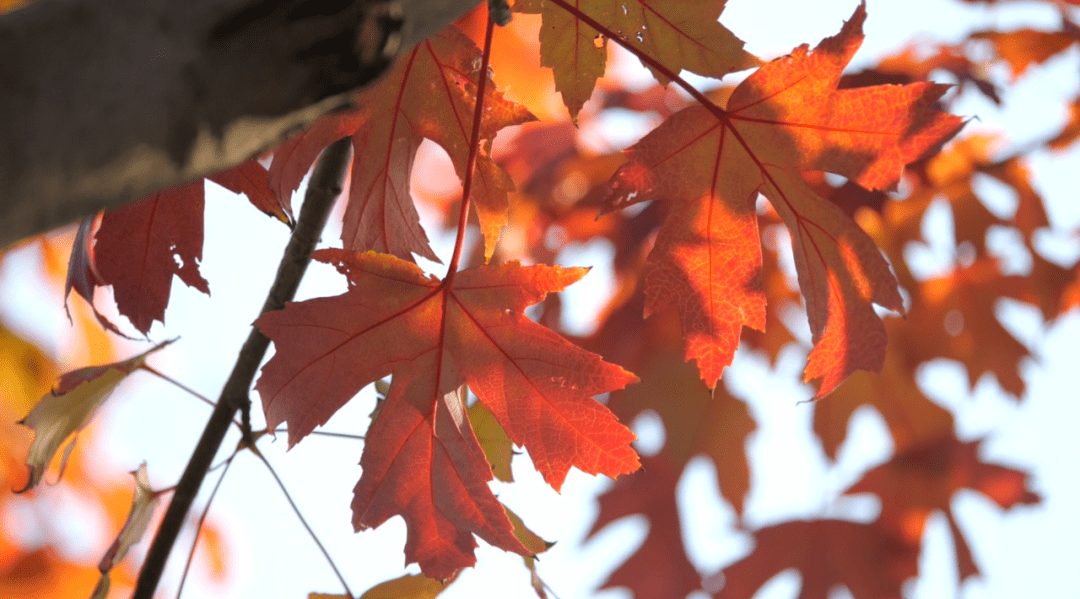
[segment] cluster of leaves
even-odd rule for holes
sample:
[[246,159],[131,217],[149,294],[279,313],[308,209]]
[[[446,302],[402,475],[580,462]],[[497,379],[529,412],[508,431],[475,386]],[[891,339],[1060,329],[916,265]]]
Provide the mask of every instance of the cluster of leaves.
[[[502,75],[499,54],[477,47],[482,11],[407,52],[378,84],[355,95],[356,110],[330,115],[276,149],[267,170],[256,159],[210,179],[291,225],[290,198],[324,147],[351,136],[354,150],[340,249],[320,249],[314,257],[337,268],[349,283],[345,294],[291,304],[255,322],[276,346],[256,385],[270,430],[286,422],[291,448],[368,385],[392,377],[368,432],[352,504],[355,529],[371,528],[399,514],[408,527],[405,556],[431,578],[447,580],[474,563],[475,536],[530,559],[546,548],[489,490],[493,476],[508,481],[512,446],[524,447],[546,481],[557,491],[571,468],[620,478],[603,497],[595,531],[622,516],[643,513],[651,524],[644,544],[605,584],[631,588],[638,597],[685,596],[717,573],[698,573],[684,549],[675,487],[690,459],[703,455],[718,469],[721,493],[740,515],[751,483],[745,441],[756,425],[744,402],[718,383],[741,343],[774,359],[797,339],[780,316],[784,306],[804,304],[813,346],[803,376],[818,381],[813,427],[827,455],[835,460],[854,410],[867,405],[881,413],[893,437],[895,455],[844,492],[877,494],[883,511],[873,523],[830,519],[788,522],[755,531],[756,550],[724,571],[720,597],[749,597],[774,574],[794,566],[803,573],[803,596],[820,596],[842,584],[856,597],[900,596],[901,583],[918,574],[918,549],[929,515],[944,512],[953,533],[961,579],[977,574],[976,560],[952,514],[950,500],[962,488],[979,491],[1003,507],[1036,502],[1024,473],[982,460],[979,441],[960,442],[950,413],[929,399],[914,381],[919,365],[942,357],[964,363],[973,382],[991,373],[1010,394],[1024,394],[1017,366],[1028,350],[1009,335],[993,314],[994,300],[1005,297],[1037,305],[1048,323],[1080,302],[1077,269],[1041,257],[1032,238],[1049,224],[1042,200],[1029,182],[1022,155],[995,157],[993,138],[972,136],[941,149],[963,125],[945,110],[947,86],[922,82],[932,70],[944,70],[998,102],[1000,96],[966,46],[985,43],[1017,74],[1078,42],[1077,27],[1063,17],[1060,32],[979,32],[934,54],[905,52],[864,73],[842,74],[861,42],[865,7],[860,5],[836,35],[768,62],[751,55],[718,20],[724,2],[519,0],[512,8],[520,15],[539,14],[539,62],[550,70],[571,121],[534,122],[544,107],[519,104],[497,90],[488,62]],[[74,244],[66,286],[92,303],[96,286],[112,286],[118,309],[144,335],[164,316],[174,274],[205,294],[210,287],[200,274],[204,186],[200,180],[84,223]],[[562,290],[585,275],[585,269],[549,266],[569,243],[610,241],[616,286],[593,334],[571,342],[559,334]],[[423,272],[413,257],[438,261],[420,220],[410,180],[421,142],[427,138],[444,149],[465,191],[461,200],[432,199],[459,237],[443,277]],[[932,202],[944,198],[952,206],[963,257],[949,274],[928,279],[914,277],[903,254]],[[586,152],[578,142],[583,130],[608,108],[657,115],[663,122],[623,153]],[[609,45],[620,44],[652,72],[659,86],[631,93],[603,79]],[[1005,275],[985,242],[991,226],[1017,229],[1035,260],[1029,273]],[[658,453],[639,459],[625,425],[650,409],[659,414],[669,435]],[[1009,220],[988,212],[971,182],[984,175],[1015,189],[1020,205]],[[702,92],[680,76],[683,70],[714,79],[754,68],[738,85]],[[473,206],[481,233],[472,268],[463,265],[465,229]],[[438,593],[443,584],[410,577],[395,581],[397,592]],[[1076,103],[1073,120],[1045,145],[1066,148],[1078,135]],[[500,52],[525,56],[537,43],[501,41]],[[39,477],[66,434],[32,464]],[[493,146],[497,132],[516,126],[509,144]],[[797,276],[794,290],[782,265],[790,258]],[[95,310],[101,325],[118,334],[121,330]],[[882,320],[880,308],[907,316]]]
[[[164,491],[151,491],[145,465],[135,471],[135,498],[130,479],[103,477],[95,460],[72,450],[77,440],[96,434],[86,429],[96,411],[125,377],[144,366],[146,354],[118,362],[61,373],[60,367],[52,358],[8,328],[0,324],[0,378],[6,383],[0,391],[0,405],[3,466],[0,484],[24,492],[47,480],[46,471],[63,441],[70,439],[61,459],[56,484],[65,495],[82,497],[84,505],[76,506],[52,500],[57,496],[0,494],[0,509],[6,514],[18,514],[19,526],[6,528],[0,540],[0,595],[24,597],[90,596],[104,599],[112,587],[121,593],[130,592],[138,569],[120,563],[129,548],[141,538]],[[104,517],[107,530],[118,531],[97,564],[90,565],[64,549],[70,534],[61,522],[94,516],[94,511]],[[107,363],[114,352],[110,341],[90,316],[90,311],[80,306],[73,310],[75,333],[65,352],[69,361]],[[63,287],[64,268],[61,253],[72,244],[71,236],[45,236],[36,241],[44,258],[42,268],[59,291]],[[226,577],[225,553],[220,530],[214,522],[204,522],[201,533],[204,562],[217,582]],[[23,428],[15,422],[36,430],[30,444]]]

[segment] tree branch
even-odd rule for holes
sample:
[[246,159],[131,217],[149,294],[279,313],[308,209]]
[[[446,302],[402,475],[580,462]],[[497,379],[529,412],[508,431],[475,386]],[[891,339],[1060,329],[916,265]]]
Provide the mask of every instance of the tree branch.
[[0,247],[159,190],[231,167],[270,147],[324,113],[348,106],[348,92],[376,81],[393,58],[464,14],[478,0],[143,0],[40,0],[0,17],[0,204]]
[[[249,393],[258,367],[269,345],[269,339],[253,327],[239,355],[233,370],[223,389],[219,400],[177,486],[139,576],[133,599],[152,599],[168,558],[189,511],[237,410],[242,410],[246,441],[251,442],[248,414],[250,405]],[[351,138],[345,138],[328,147],[320,159],[310,182],[296,227],[289,241],[261,313],[282,309],[286,302],[293,298],[341,188],[350,153]]]

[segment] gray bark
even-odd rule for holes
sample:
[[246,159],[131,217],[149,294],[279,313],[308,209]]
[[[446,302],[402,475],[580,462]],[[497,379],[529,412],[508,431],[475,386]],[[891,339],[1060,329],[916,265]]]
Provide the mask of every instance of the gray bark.
[[173,185],[231,167],[272,146],[328,111],[348,107],[349,92],[377,80],[396,54],[408,49],[471,9],[479,0],[38,0],[0,18],[0,247]]

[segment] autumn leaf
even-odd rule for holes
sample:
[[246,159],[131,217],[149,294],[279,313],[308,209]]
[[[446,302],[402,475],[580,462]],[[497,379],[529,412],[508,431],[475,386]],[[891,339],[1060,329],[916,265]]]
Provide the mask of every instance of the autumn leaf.
[[[271,185],[281,199],[290,196],[323,148],[335,141],[351,135],[354,147],[350,193],[341,237],[345,248],[357,251],[375,250],[412,261],[413,254],[438,262],[429,245],[410,192],[409,181],[417,149],[424,138],[432,140],[447,152],[460,179],[464,179],[481,56],[474,42],[452,26],[426,40],[400,59],[387,75],[355,97],[356,110],[326,116],[297,137],[281,145],[270,168]],[[484,111],[480,129],[481,150],[477,160],[472,192],[485,240],[485,257],[490,258],[502,227],[506,224],[507,193],[515,188],[508,175],[490,159],[491,141],[499,130],[536,119],[522,106],[505,100],[489,79],[483,99]]]
[[607,578],[602,588],[626,587],[634,591],[634,597],[684,597],[701,588],[701,576],[689,559],[682,538],[682,524],[676,502],[675,491],[681,471],[681,465],[673,464],[662,456],[642,459],[643,472],[619,479],[614,486],[599,498],[600,513],[589,534],[593,535],[617,519],[632,515],[644,515],[648,520],[648,532],[641,548]]
[[716,595],[717,599],[751,599],[763,585],[777,574],[791,567],[801,574],[802,589],[799,595],[802,599],[827,599],[837,585],[844,585],[855,599],[901,599],[902,583],[918,574],[919,544],[909,542],[876,525],[838,520],[818,520],[814,521],[792,521],[755,531],[755,549],[750,555],[724,569],[724,585]]
[[[659,61],[676,73],[684,69],[703,76],[719,78],[734,70],[741,70],[760,64],[757,59],[743,50],[743,42],[718,22],[725,0],[636,0],[628,1],[602,0],[577,0],[573,6],[647,55]],[[556,88],[561,94],[572,119],[576,122],[579,111],[592,94],[597,80],[604,75],[607,58],[607,40],[604,33],[588,25],[557,2],[532,0],[515,4],[518,12],[540,12],[544,18],[540,34],[542,65],[553,69]],[[669,79],[645,62],[659,82],[667,86]]]
[[961,567],[963,579],[978,572],[967,547],[966,539],[955,522],[951,501],[957,492],[966,489],[978,491],[1004,509],[1023,504],[1029,505],[1039,503],[1040,497],[1028,489],[1028,475],[1022,471],[986,462],[979,456],[981,441],[963,443],[950,434],[897,454],[888,462],[868,471],[861,480],[850,487],[845,493],[874,493],[881,498],[881,523],[912,543],[920,543],[929,516],[936,511],[944,512],[949,520],[959,563],[967,562],[969,566]]
[[[420,574],[407,574],[397,578],[379,583],[362,594],[359,599],[436,599],[449,584]],[[352,599],[352,595],[337,594],[309,593],[308,599]]]
[[1001,387],[1016,397],[1022,396],[1025,386],[1020,374],[1022,359],[1031,353],[1001,322],[996,315],[995,298],[1020,296],[1030,286],[1025,277],[1001,275],[996,259],[984,258],[969,266],[957,268],[946,276],[934,278],[923,282],[920,296],[924,302],[922,309],[913,312],[907,326],[919,334],[910,341],[908,354],[915,358],[926,361],[940,357],[962,361],[965,366],[972,388],[984,374],[993,373]]
[[203,243],[204,181],[198,180],[182,186],[162,191],[115,211],[106,211],[95,235],[94,261],[103,283],[113,286],[113,293],[119,312],[128,318],[137,330],[146,335],[155,320],[163,322],[174,275],[190,287],[209,295],[209,285],[199,272]]
[[814,405],[813,428],[828,458],[835,460],[847,436],[851,418],[860,407],[869,406],[879,413],[888,427],[891,439],[898,453],[951,433],[956,422],[949,411],[927,398],[914,380],[914,373],[907,368],[903,361],[909,342],[920,343],[921,332],[904,333],[908,325],[890,326],[891,339],[889,354],[880,374],[857,372],[825,401]]
[[212,175],[206,178],[234,193],[245,195],[251,204],[262,212],[275,218],[292,227],[295,221],[292,214],[291,205],[288,197],[281,199],[270,190],[269,172],[256,158],[252,158],[231,169]]
[[[359,599],[433,599],[441,594],[447,585],[441,581],[416,574],[407,574],[398,578],[383,582],[363,593]],[[331,599],[340,597],[344,599],[343,595],[329,595],[311,594],[308,599]]]
[[608,407],[623,420],[632,421],[646,410],[653,410],[661,417],[665,430],[665,444],[655,456],[643,459],[643,471],[620,479],[599,498],[600,512],[589,535],[625,516],[639,514],[648,519],[648,534],[638,550],[604,582],[603,588],[622,586],[630,588],[636,597],[684,596],[702,587],[702,577],[688,558],[681,531],[686,524],[677,503],[677,487],[688,463],[696,456],[704,456],[716,470],[722,496],[741,514],[750,484],[750,475],[745,446],[756,425],[745,403],[728,394],[722,385],[710,392],[701,381],[693,366],[683,362],[676,350],[655,350],[641,369],[642,383],[612,394]]
[[96,267],[93,240],[93,234],[98,216],[84,218],[80,223],[69,259],[65,286],[64,301],[69,321],[71,323],[71,314],[68,305],[68,298],[72,290],[84,299],[91,308],[95,317],[103,328],[120,336],[126,337],[115,324],[99,312],[94,302],[94,292],[97,287],[107,285]]
[[514,444],[525,446],[545,480],[558,490],[571,466],[593,474],[619,475],[638,469],[638,458],[629,445],[634,436],[592,397],[635,381],[635,376],[567,342],[561,336],[526,319],[523,309],[584,276],[585,269],[507,264],[457,272],[448,283],[426,276],[415,265],[387,255],[321,249],[313,257],[335,265],[349,280],[349,290],[343,295],[289,304],[284,310],[265,314],[255,323],[278,348],[256,384],[270,428],[287,421],[290,447],[320,425],[365,386],[391,373],[393,377],[388,395],[370,429],[361,462],[363,474],[353,496],[354,525],[358,530],[375,526],[400,513],[409,527],[405,555],[428,575],[442,579],[473,563],[474,533],[494,545],[528,556],[529,552],[517,541],[503,510],[486,485],[493,475],[470,425],[460,389],[465,383],[492,413]]
[[[72,434],[84,428],[99,408],[124,378],[144,365],[147,356],[169,344],[171,340],[157,345],[143,353],[127,360],[110,364],[83,368],[65,373],[57,379],[51,391],[44,396],[19,423],[33,429],[36,433],[25,460],[30,472],[25,488],[15,492],[22,493],[34,487],[39,483],[62,442]],[[75,443],[74,437],[65,449],[61,462],[61,474]]]
[[505,482],[513,482],[511,464],[514,451],[512,442],[493,415],[482,403],[478,402],[468,408],[468,416],[475,434],[495,477],[499,480]]
[[552,547],[554,543],[546,541],[527,527],[518,515],[504,506],[508,517],[513,526],[515,536],[533,555],[522,556],[524,564],[530,575],[530,583],[539,599],[548,599],[546,584],[539,576],[536,566],[539,555]]
[[971,34],[971,40],[985,40],[990,42],[992,48],[1001,58],[1007,62],[1012,72],[1012,76],[1014,83],[1032,64],[1040,64],[1069,48],[1080,39],[1080,29],[1065,19],[1065,24],[1061,31],[1043,31],[1031,29],[1020,29],[1012,31],[982,31]]
[[[174,274],[190,287],[209,295],[209,287],[199,270],[203,245],[203,217],[205,202],[205,184],[201,178],[184,185],[167,189],[115,210],[105,211],[91,241],[92,218],[82,221],[70,258],[65,300],[72,289],[92,305],[96,287],[111,285],[118,311],[129,319],[134,327],[145,335],[155,320],[163,323]],[[278,202],[269,189],[269,173],[253,158],[231,169],[207,177],[234,193],[245,194],[255,207],[292,226],[290,206]],[[99,313],[95,307],[94,312],[102,327],[124,337],[116,326]]]
[[592,536],[610,524],[633,514],[647,520],[648,533],[638,549],[604,581],[602,588],[627,587],[638,597],[682,597],[702,587],[702,576],[688,556],[681,531],[692,524],[678,506],[678,487],[690,460],[701,457],[716,471],[721,494],[740,515],[750,486],[750,471],[746,451],[747,438],[757,428],[746,404],[728,393],[722,384],[710,391],[702,381],[696,367],[683,361],[677,313],[671,307],[643,322],[640,317],[644,298],[640,292],[616,312],[609,315],[603,328],[596,334],[595,347],[638,373],[643,382],[611,393],[607,406],[623,421],[632,422],[644,415],[658,416],[663,425],[664,445],[642,460],[642,471],[617,480],[599,499],[600,512],[588,535]]
[[160,492],[153,491],[150,486],[145,462],[135,471],[131,472],[135,479],[135,490],[130,512],[121,530],[100,561],[98,566],[101,576],[92,596],[93,599],[106,599],[110,585],[110,572],[114,566],[122,560],[132,546],[140,541],[146,532],[155,509],[160,500]]
[[773,170],[770,179],[761,190],[773,203],[792,235],[796,269],[815,345],[808,358],[804,380],[823,379],[816,397],[827,395],[856,370],[879,371],[884,363],[886,342],[885,327],[871,304],[877,304],[903,314],[904,308],[895,280],[885,259],[869,237],[837,207],[814,193],[801,177]]
[[755,198],[764,193],[784,220],[794,240],[797,268],[815,345],[804,376],[823,379],[816,397],[827,394],[856,369],[879,370],[884,359],[885,332],[872,303],[897,311],[903,308],[894,277],[870,238],[832,203],[814,193],[799,174],[804,170],[822,170],[840,174],[871,190],[894,187],[904,165],[935,149],[958,131],[961,121],[932,107],[946,87],[927,83],[836,90],[841,72],[861,42],[865,8],[862,4],[837,36],[825,40],[811,53],[806,45],[761,67],[734,90],[725,108],[705,103],[679,111],[627,151],[629,161],[611,179],[612,192],[606,203],[609,210],[656,198],[673,204],[649,259],[646,275],[646,316],[671,303],[679,308],[687,341],[685,359],[696,360],[703,380],[712,388],[733,356],[743,325],[760,330],[765,321]]
[[35,345],[10,329],[0,320],[0,380],[5,381],[0,391],[0,409],[9,409],[16,413],[23,413],[29,410],[42,390],[50,387],[56,377],[57,366],[49,356]]

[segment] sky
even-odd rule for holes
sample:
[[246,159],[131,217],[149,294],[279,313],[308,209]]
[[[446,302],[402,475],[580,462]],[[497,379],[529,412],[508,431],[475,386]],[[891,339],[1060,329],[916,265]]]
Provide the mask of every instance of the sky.
[[[972,393],[959,365],[942,362],[929,365],[919,376],[930,397],[953,410],[962,441],[987,436],[986,456],[1029,471],[1045,503],[1004,513],[976,494],[959,494],[953,503],[985,575],[958,591],[947,523],[939,517],[928,527],[920,566],[924,576],[904,590],[909,598],[1060,596],[1062,589],[1080,588],[1076,565],[1080,518],[1074,502],[1080,495],[1080,437],[1074,430],[1080,419],[1080,372],[1072,365],[1080,351],[1080,316],[1073,314],[1044,331],[1030,307],[1007,305],[1000,310],[1005,323],[1037,356],[1023,369],[1029,390],[1021,406],[1001,394],[993,380],[983,379]],[[749,402],[760,429],[748,441],[754,478],[744,520],[752,528],[801,517],[837,516],[872,519],[878,510],[874,499],[836,499],[840,491],[893,452],[881,417],[867,409],[856,415],[837,463],[830,466],[809,432],[813,406],[797,404],[811,393],[798,382],[807,349],[787,351],[773,372],[760,357],[740,351],[723,382]],[[165,326],[155,325],[151,339],[183,338],[151,363],[209,397],[217,396],[271,280],[289,231],[279,223],[254,213],[244,199],[209,185],[203,271],[213,290],[210,299],[176,282]],[[226,585],[214,584],[196,567],[183,597],[306,597],[308,592],[341,592],[340,585],[291,512],[263,465],[250,456],[240,455],[221,488],[209,516],[223,531],[232,553]],[[642,520],[621,520],[583,545],[583,536],[597,513],[592,498],[611,483],[572,471],[560,495],[545,486],[524,455],[514,461],[515,484],[492,483],[495,491],[538,535],[557,543],[539,561],[539,572],[559,599],[627,599],[627,590],[594,590],[646,536]],[[351,532],[349,502],[360,471],[361,440],[310,438],[287,453],[283,435],[261,446],[357,595],[375,583],[417,568],[403,569],[404,523],[396,518],[374,531]],[[141,373],[126,380],[100,416],[104,432],[77,450],[93,453],[104,471],[124,472],[147,460],[153,486],[169,486],[178,478],[210,410],[165,382]],[[865,44],[855,60],[855,68],[906,44],[914,31],[937,40],[956,40],[966,29],[1056,25],[1055,12],[1025,2],[986,8],[947,0],[869,1]],[[974,96],[962,99],[956,111],[978,117],[964,132],[1000,131],[1018,145],[1053,130],[1065,118],[1060,99],[1076,96],[1080,58],[1075,49],[1063,59],[1033,69],[1008,96],[1004,111]],[[721,20],[757,54],[770,58],[836,33],[855,8],[855,1],[730,0]],[[734,511],[720,499],[714,471],[703,461],[693,463],[680,481],[680,506],[695,524],[682,532],[700,571],[711,572],[743,556],[751,547],[748,537],[736,531]],[[0,273],[0,317],[62,357],[67,325],[60,298],[26,273],[36,259],[31,250],[14,257]],[[1080,254],[1074,231],[1080,224],[1074,182],[1080,151],[1067,154],[1037,154],[1031,161],[1037,187],[1047,199],[1055,229],[1044,236],[1045,252],[1067,258]],[[478,568],[465,571],[443,597],[530,597],[529,578],[519,558],[481,543]],[[941,205],[923,223],[929,244],[911,251],[919,271],[930,276],[952,261],[951,213]],[[595,269],[568,292],[567,326],[583,333],[593,326],[596,300],[606,289],[604,269]],[[68,521],[70,555],[95,563],[114,532],[86,514]],[[369,388],[333,417],[323,430],[362,433],[375,400]],[[344,280],[330,267],[313,264],[297,298],[333,295],[344,291]],[[564,265],[597,265],[610,258],[604,245],[574,246],[559,257]],[[645,452],[662,444],[663,426],[646,415],[632,424]],[[757,596],[771,599],[797,596],[798,575],[784,573]],[[996,209],[1009,210],[1009,195],[985,182]],[[1022,267],[1024,258],[1006,238],[993,244]],[[453,241],[427,228],[445,262]],[[162,588],[175,590],[181,564],[172,561]],[[620,71],[627,80],[644,81],[645,74]],[[214,473],[196,503],[204,506]],[[323,240],[337,240],[331,227]]]

